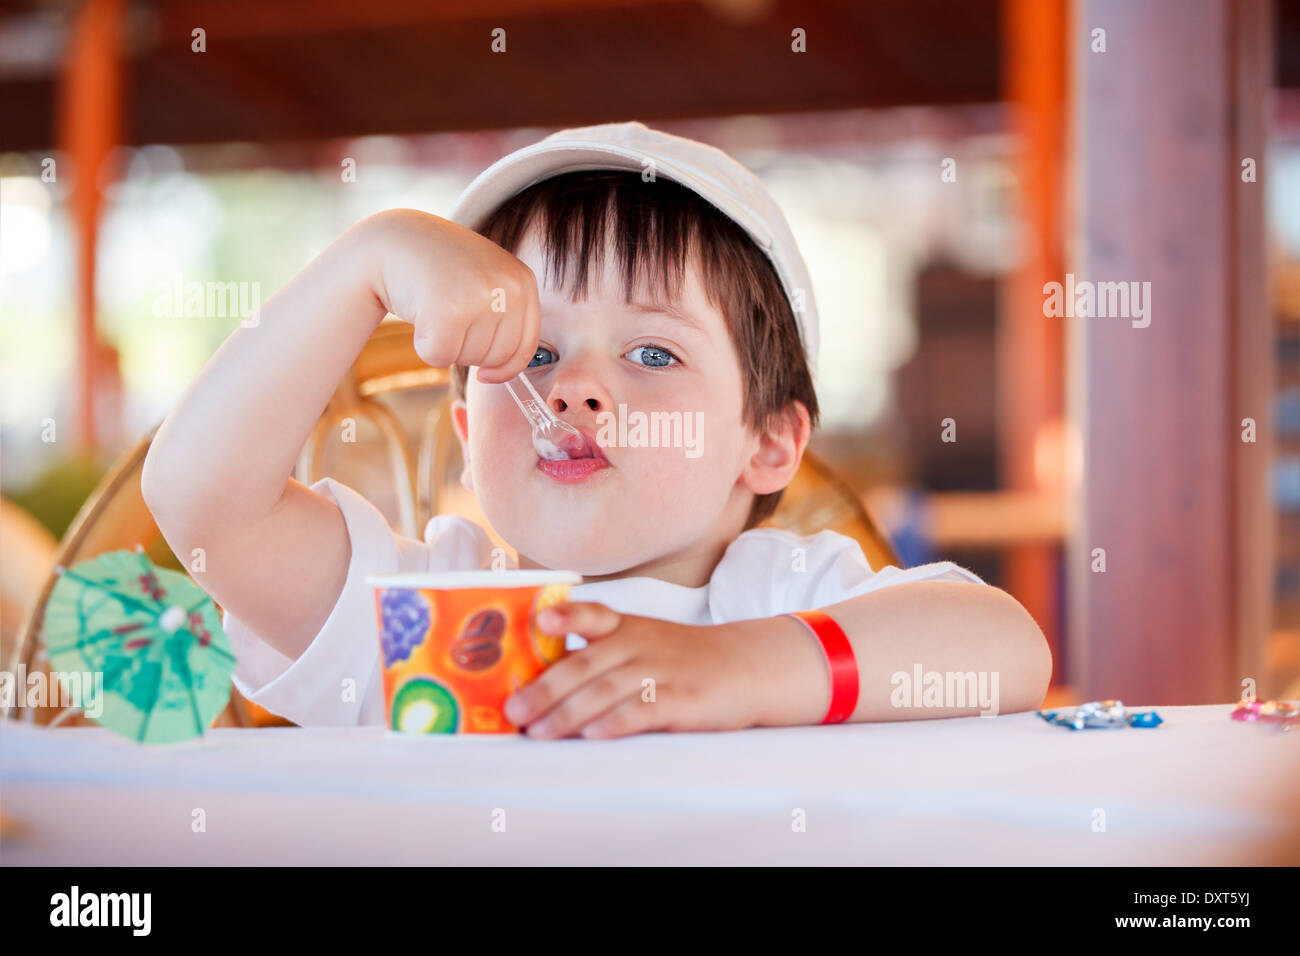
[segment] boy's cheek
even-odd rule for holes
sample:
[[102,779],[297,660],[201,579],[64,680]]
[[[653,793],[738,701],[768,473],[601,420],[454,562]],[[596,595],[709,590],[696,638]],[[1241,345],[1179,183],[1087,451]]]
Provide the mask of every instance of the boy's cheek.
[[661,515],[665,513],[690,514],[700,507],[709,508],[712,499],[725,494],[737,476],[729,473],[726,462],[708,454],[689,459],[682,448],[630,448],[622,450],[623,459],[619,462],[624,486],[634,490],[641,506],[649,512]]
[[531,428],[519,410],[507,396],[504,404],[495,396],[474,402],[467,402],[467,426],[471,456],[479,458],[485,463],[490,460],[498,463],[509,460],[512,455],[534,454],[531,438]]

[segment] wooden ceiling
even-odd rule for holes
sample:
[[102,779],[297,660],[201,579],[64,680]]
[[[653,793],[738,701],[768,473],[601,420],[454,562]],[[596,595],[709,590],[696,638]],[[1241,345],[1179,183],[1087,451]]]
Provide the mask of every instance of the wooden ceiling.
[[[124,140],[126,144],[302,141],[370,134],[572,125],[635,118],[646,120],[735,114],[996,101],[1002,97],[1000,0],[416,0],[127,0]],[[0,1],[0,149],[41,150],[54,146],[59,70],[77,0]],[[1278,86],[1300,87],[1300,0],[1276,0]],[[808,53],[791,53],[791,30],[805,29]],[[191,53],[191,30],[206,30],[207,52]],[[491,52],[491,30],[506,29],[506,53]]]
[[[322,139],[356,135],[579,124],[608,121],[938,103],[988,102],[999,98],[1000,21],[998,0],[480,0],[471,4],[402,0],[158,0],[130,4],[126,25],[126,144]],[[74,5],[7,4],[0,15],[0,149],[38,150],[52,147],[60,55]],[[806,30],[808,53],[791,52],[791,30]],[[191,30],[205,29],[207,52],[191,53]],[[506,53],[491,52],[491,31],[506,29]]]

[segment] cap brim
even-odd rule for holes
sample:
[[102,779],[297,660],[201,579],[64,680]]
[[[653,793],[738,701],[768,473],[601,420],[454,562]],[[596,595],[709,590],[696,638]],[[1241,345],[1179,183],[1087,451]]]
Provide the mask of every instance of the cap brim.
[[550,140],[516,151],[487,169],[468,186],[457,202],[449,218],[467,228],[478,229],[499,205],[536,183],[566,173],[586,170],[615,169],[642,171],[647,168],[647,161],[653,163],[654,175],[684,185],[718,208],[744,228],[765,253],[770,253],[773,242],[768,230],[758,222],[740,202],[729,202],[724,197],[700,191],[693,185],[705,175],[699,170],[679,169],[672,159],[612,145]]

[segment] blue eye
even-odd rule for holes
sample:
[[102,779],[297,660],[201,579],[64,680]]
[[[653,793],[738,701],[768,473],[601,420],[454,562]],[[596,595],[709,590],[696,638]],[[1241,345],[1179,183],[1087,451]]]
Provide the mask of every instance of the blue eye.
[[556,358],[555,354],[551,350],[539,346],[529,364],[529,368],[537,367],[548,364],[552,364]]
[[632,361],[637,362],[646,367],[666,367],[679,361],[675,355],[667,350],[656,346],[640,346],[628,352],[625,357],[630,357]]

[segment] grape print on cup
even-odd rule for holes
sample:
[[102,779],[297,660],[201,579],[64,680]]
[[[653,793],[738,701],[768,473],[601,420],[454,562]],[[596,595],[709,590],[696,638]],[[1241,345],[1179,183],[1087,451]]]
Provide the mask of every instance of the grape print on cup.
[[412,650],[422,642],[428,632],[430,621],[430,610],[427,600],[418,590],[393,589],[382,592],[382,619],[384,623],[381,639],[386,668],[397,662],[409,658]]

